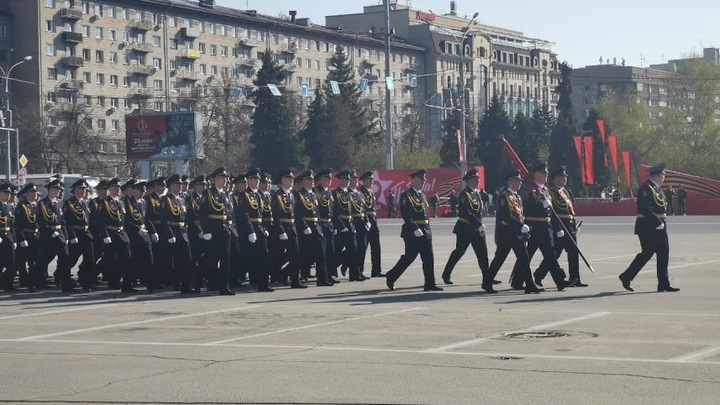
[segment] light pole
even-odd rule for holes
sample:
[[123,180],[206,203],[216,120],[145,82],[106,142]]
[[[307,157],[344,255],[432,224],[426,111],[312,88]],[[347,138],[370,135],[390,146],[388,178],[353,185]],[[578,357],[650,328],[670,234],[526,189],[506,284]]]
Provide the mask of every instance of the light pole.
[[[10,107],[9,84],[10,74],[15,67],[25,62],[32,60],[32,56],[28,55],[18,62],[13,65],[6,71],[0,66],[0,71],[4,80],[5,88],[5,95],[6,101],[5,108],[8,113],[8,117],[7,128],[12,128],[12,112]],[[11,153],[10,148],[11,130],[7,129],[6,132],[6,170],[7,168],[6,178],[7,182],[11,182]],[[16,139],[16,143],[18,143],[20,139]]]
[[[386,80],[385,87],[385,112],[386,160],[386,169],[391,170],[394,168],[394,158],[391,113],[391,93]],[[391,73],[390,68],[390,37],[391,33],[390,28],[390,0],[384,0],[385,14],[384,16],[385,20],[385,78],[390,77]]]

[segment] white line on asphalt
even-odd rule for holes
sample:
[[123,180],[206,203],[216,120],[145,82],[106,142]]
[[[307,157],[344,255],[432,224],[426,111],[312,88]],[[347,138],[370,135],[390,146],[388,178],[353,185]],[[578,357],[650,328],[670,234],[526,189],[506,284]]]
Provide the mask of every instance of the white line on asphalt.
[[[667,269],[671,270],[690,267],[698,266],[702,265],[715,263],[720,262],[720,258],[715,260],[707,261],[706,262],[692,263],[674,266],[671,266]],[[604,279],[611,279],[619,277],[617,276],[619,275],[615,275],[613,276],[601,277]],[[648,263],[656,263],[655,259],[653,261]]]
[[675,362],[681,362],[679,363],[685,362],[704,359],[720,352],[720,346],[716,346],[714,347],[710,347],[700,350],[683,355],[672,358],[668,361]]
[[610,312],[597,312],[564,320],[540,325],[538,325],[516,331],[511,331],[480,338],[473,339],[455,343],[435,348],[426,349],[425,352],[441,352],[467,346],[483,343],[490,340],[496,339],[502,336],[506,333],[514,333],[527,332],[536,330],[549,329],[585,320],[591,319],[610,314]]
[[113,324],[87,328],[66,331],[48,334],[31,336],[19,339],[23,341],[34,340],[67,335],[81,333],[127,326],[177,319],[200,316],[217,314],[221,313],[238,311],[256,308],[262,305],[248,305],[250,306],[245,306],[198,313],[193,313],[181,315],[163,317],[144,320]]
[[389,315],[399,314],[423,309],[423,307],[416,307],[407,309],[376,314],[349,318],[333,321],[285,329],[269,332],[244,336],[218,341],[207,343],[205,345],[217,345],[235,341],[261,337],[308,329],[318,327],[326,326],[359,320],[374,318]]
[[50,315],[54,314],[72,312],[97,309],[115,306],[120,305],[119,303],[115,303],[111,304],[102,304],[83,307],[60,310],[49,311],[32,313],[24,314],[13,315],[0,317],[0,320],[6,320],[20,318],[36,316]]

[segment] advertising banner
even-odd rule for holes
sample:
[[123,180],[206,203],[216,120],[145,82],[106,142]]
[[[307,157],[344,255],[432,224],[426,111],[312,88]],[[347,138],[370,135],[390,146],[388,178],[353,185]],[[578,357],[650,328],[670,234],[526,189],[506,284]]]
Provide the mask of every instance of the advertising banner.
[[202,128],[202,119],[200,113],[194,112],[178,112],[174,113],[147,114],[141,115],[126,115],[125,120],[127,160],[183,160],[199,158],[203,157]]

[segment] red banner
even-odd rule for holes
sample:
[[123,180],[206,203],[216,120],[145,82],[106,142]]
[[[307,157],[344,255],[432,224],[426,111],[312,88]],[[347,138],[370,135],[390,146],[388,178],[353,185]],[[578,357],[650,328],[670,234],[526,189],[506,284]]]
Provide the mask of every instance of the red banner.
[[594,177],[594,168],[593,161],[594,163],[593,154],[593,140],[592,136],[583,137],[585,149],[584,151],[585,155],[585,170],[586,184],[595,184]]
[[631,156],[629,151],[622,151],[622,155],[626,177],[626,181],[629,189],[631,193],[631,197],[635,197],[633,195],[632,189],[633,190],[632,184],[631,167]]
[[580,171],[582,184],[586,184],[586,180],[584,164],[583,158],[582,147],[582,137],[578,136],[574,136],[573,138],[579,164]]
[[464,162],[465,160],[465,156],[463,152],[462,141],[462,133],[460,129],[457,129],[456,134],[458,148],[459,154],[459,162]]
[[596,121],[600,133],[603,144],[604,145],[606,141],[605,127],[605,123],[603,119],[599,119]]
[[516,169],[520,170],[523,176],[527,175],[529,173],[528,170],[510,144],[507,140],[503,138],[504,144],[504,155],[510,160],[511,160]]
[[615,170],[618,181],[619,182],[618,159],[618,152],[617,137],[614,133],[608,136],[608,145],[609,147],[614,169]]

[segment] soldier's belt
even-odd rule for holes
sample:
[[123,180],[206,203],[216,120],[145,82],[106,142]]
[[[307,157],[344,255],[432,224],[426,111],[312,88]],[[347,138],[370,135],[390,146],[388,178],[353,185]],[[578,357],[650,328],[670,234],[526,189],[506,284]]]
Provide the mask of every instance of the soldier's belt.
[[7,233],[11,231],[11,228],[9,227],[3,227],[5,228],[0,228],[0,231],[5,232]]
[[374,211],[367,211],[365,214],[365,215],[370,216],[376,216],[376,212]]
[[[653,215],[660,219],[666,219],[667,217],[667,215],[665,214],[655,214]],[[644,218],[647,217],[643,214],[639,214],[638,213],[637,218]]]
[[249,219],[251,223],[262,223],[263,221],[263,219],[261,218],[251,218]]
[[302,220],[306,222],[315,222],[315,223],[319,221],[320,220],[316,217],[303,217]]
[[58,231],[62,229],[62,226],[60,225],[57,225],[53,226],[49,226],[49,228],[54,230]]
[[287,223],[292,224],[294,223],[294,219],[290,218],[280,218],[279,221],[283,223]]
[[162,224],[162,221],[156,220],[152,220],[154,221],[149,221],[153,224],[158,225]]
[[525,221],[538,222],[549,222],[552,220],[548,217],[525,217]]
[[429,225],[429,220],[416,220],[412,222],[418,225]]
[[558,218],[571,220],[575,218],[574,217],[573,215],[561,214],[557,214]]
[[185,222],[168,222],[168,225],[173,226],[181,227],[185,227]]
[[355,218],[364,218],[365,216],[365,214],[361,213],[357,213],[359,214],[352,214],[352,217]]
[[227,215],[218,215],[212,214],[207,216],[209,217],[207,218],[218,220],[223,220],[223,221],[227,219]]
[[23,228],[22,231],[24,233],[28,233],[37,234],[39,231],[39,229]]
[[83,231],[87,231],[89,230],[89,226],[85,225],[87,226],[72,226],[73,229]]
[[146,229],[146,228],[145,224],[142,224],[138,227],[141,229]]
[[464,218],[458,217],[458,222],[461,222],[469,225],[473,225],[470,221]]
[[105,227],[107,230],[120,232],[124,231],[124,227],[122,226],[107,226]]
[[319,221],[322,223],[330,223],[333,221],[330,219],[321,218]]
[[352,218],[352,216],[350,215],[339,215],[338,217],[341,219],[347,220],[351,220]]
[[265,222],[274,223],[274,219],[272,218],[263,218],[264,223]]

